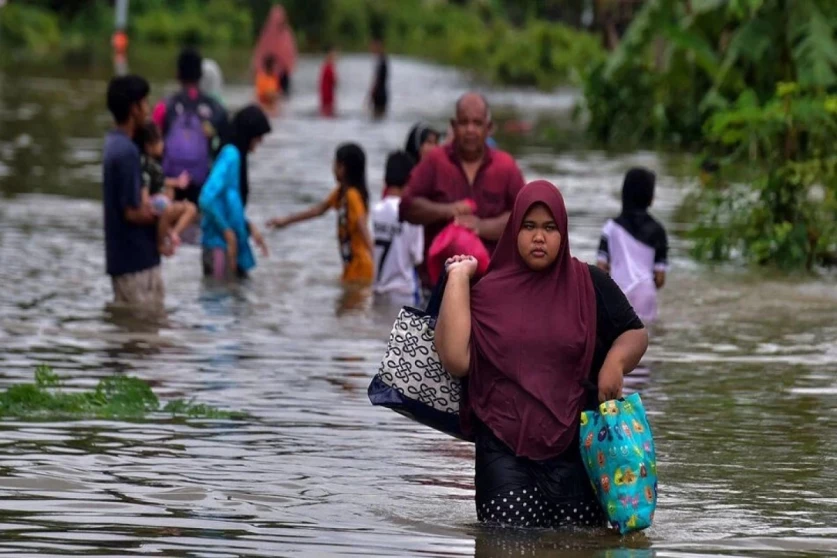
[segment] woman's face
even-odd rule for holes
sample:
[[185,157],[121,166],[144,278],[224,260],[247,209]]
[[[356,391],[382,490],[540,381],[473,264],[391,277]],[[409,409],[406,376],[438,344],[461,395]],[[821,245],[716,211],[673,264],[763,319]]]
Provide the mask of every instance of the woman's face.
[[528,267],[535,271],[542,271],[551,266],[557,259],[562,240],[558,227],[551,213],[545,205],[539,203],[534,205],[529,209],[524,217],[522,225],[518,235],[518,249],[521,256]]
[[263,136],[258,136],[254,138],[251,141],[249,149],[250,152],[254,152],[256,149],[261,143],[263,139]]
[[420,147],[419,154],[422,159],[433,149],[438,146],[439,137],[435,134],[429,134],[425,140]]
[[342,183],[345,172],[343,164],[340,163],[335,159],[333,163],[333,172],[336,183]]

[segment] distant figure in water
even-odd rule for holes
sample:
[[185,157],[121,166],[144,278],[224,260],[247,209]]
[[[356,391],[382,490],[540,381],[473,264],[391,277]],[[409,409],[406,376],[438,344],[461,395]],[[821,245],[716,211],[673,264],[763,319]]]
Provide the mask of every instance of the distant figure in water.
[[668,264],[668,245],[666,232],[663,226],[647,212],[653,201],[656,177],[654,173],[644,168],[632,168],[626,174],[622,190],[622,211],[618,217],[607,221],[603,230],[598,253],[598,267],[609,273],[625,294],[640,318],[648,326],[657,319],[657,290],[664,286]]
[[177,76],[182,88],[179,92],[159,102],[152,115],[154,122],[162,132],[165,143],[165,152],[163,158],[163,169],[167,178],[179,178],[184,171],[189,173],[191,183],[188,188],[176,191],[177,200],[186,199],[196,204],[201,188],[208,175],[217,150],[229,140],[229,121],[226,109],[211,96],[201,90],[199,85],[202,78],[202,58],[196,50],[185,47],[177,59]]
[[423,122],[413,126],[409,132],[405,142],[405,151],[412,159],[414,164],[418,164],[424,156],[426,154],[439,145],[440,133]]
[[224,82],[223,73],[219,64],[214,59],[203,58],[202,63],[202,75],[199,84],[199,89],[214,99],[223,106],[223,90]]
[[377,57],[373,81],[368,97],[374,118],[382,118],[387,112],[389,96],[388,85],[388,60],[384,45],[381,39],[375,38],[371,44],[371,51]]
[[334,176],[338,184],[327,198],[305,211],[285,217],[271,219],[268,223],[268,227],[283,228],[289,225],[319,217],[332,208],[337,210],[337,224],[339,248],[344,265],[342,279],[344,284],[366,286],[372,284],[374,268],[372,257],[373,243],[368,224],[368,211],[369,197],[366,179],[366,159],[364,151],[358,144],[347,143],[339,146],[336,152],[333,166]]
[[320,114],[325,117],[333,117],[335,114],[335,91],[337,86],[336,59],[336,53],[334,47],[329,46],[326,52],[326,56],[322,66],[319,81],[320,103]]
[[255,88],[257,101],[268,115],[273,115],[276,108],[280,93],[280,85],[277,70],[277,62],[275,56],[271,54],[265,57],[263,67],[256,73]]
[[244,278],[256,264],[249,242],[251,238],[266,257],[268,250],[260,231],[244,216],[249,194],[248,157],[260,144],[264,136],[271,131],[270,124],[259,106],[249,105],[235,115],[232,125],[232,139],[222,148],[200,195],[199,205],[203,214],[202,223],[203,272],[205,277],[212,277],[218,280],[238,278]]
[[274,57],[276,65],[276,75],[279,82],[280,92],[287,95],[291,86],[291,80],[295,67],[297,55],[297,49],[292,29],[289,24],[285,10],[281,5],[274,5],[262,29],[256,46],[251,64],[251,69],[254,75],[264,68],[266,59],[270,54]]
[[375,260],[377,264],[374,293],[380,298],[401,304],[419,304],[420,286],[415,267],[423,262],[424,254],[424,232],[421,226],[400,222],[399,217],[399,207],[403,190],[409,179],[415,160],[404,151],[389,153],[385,169],[385,188],[382,199],[373,206],[371,217],[375,242]]

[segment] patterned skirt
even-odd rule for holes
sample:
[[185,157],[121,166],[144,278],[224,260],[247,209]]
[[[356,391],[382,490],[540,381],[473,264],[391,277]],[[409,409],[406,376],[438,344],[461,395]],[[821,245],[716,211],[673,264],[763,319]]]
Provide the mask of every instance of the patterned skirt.
[[476,428],[476,469],[475,479],[477,518],[481,522],[524,527],[553,528],[567,526],[584,526],[597,527],[606,526],[606,516],[593,492],[576,444],[559,457],[541,461],[537,461],[517,456],[484,425],[478,424]]

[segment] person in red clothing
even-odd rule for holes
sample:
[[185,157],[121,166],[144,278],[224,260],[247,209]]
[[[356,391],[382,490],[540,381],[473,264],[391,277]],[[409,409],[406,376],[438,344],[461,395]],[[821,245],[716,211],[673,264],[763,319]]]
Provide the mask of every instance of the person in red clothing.
[[334,48],[330,46],[327,50],[326,57],[322,66],[319,85],[320,93],[320,111],[322,116],[327,117],[333,117],[335,113],[334,100],[335,102],[335,91],[337,84],[337,78],[335,64],[336,53]]
[[[486,140],[492,128],[490,109],[486,99],[478,93],[466,93],[456,103],[455,117],[450,120],[454,140],[449,144],[429,152],[414,169],[401,201],[399,213],[400,220],[425,226],[425,248],[431,246],[434,238],[449,222],[454,221],[471,229],[479,235],[489,252],[493,251],[506,225],[517,195],[524,185],[524,179],[514,160],[508,153],[487,147]],[[426,267],[418,270],[424,286],[430,286]],[[473,199],[477,208],[474,213],[465,199]]]

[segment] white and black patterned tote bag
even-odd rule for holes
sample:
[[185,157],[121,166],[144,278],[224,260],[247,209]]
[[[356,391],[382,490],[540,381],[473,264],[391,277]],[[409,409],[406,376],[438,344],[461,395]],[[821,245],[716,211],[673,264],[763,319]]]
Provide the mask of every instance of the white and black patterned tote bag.
[[460,380],[451,376],[443,368],[435,346],[435,322],[441,302],[445,282],[443,277],[436,289],[425,311],[409,307],[402,308],[391,331],[386,352],[376,375],[369,386],[368,394],[372,404],[389,408],[420,423],[459,438],[466,439],[461,432],[459,421],[459,410],[463,387]]

